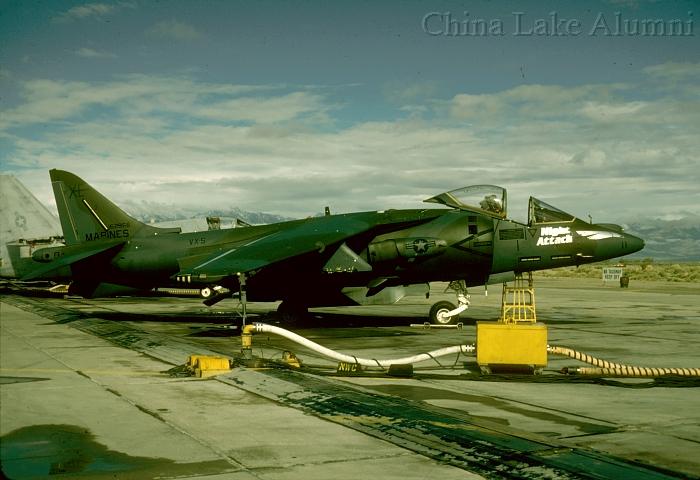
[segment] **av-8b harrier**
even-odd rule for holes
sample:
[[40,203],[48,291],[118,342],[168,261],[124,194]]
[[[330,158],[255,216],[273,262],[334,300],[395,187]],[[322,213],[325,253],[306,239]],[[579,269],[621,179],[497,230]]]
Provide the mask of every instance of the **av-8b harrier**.
[[[280,311],[286,314],[300,314],[310,307],[352,305],[398,301],[410,286],[427,286],[429,282],[446,281],[455,285],[462,306],[466,287],[493,283],[518,273],[595,262],[627,255],[644,248],[644,240],[623,232],[618,225],[588,223],[532,197],[529,202],[529,220],[526,225],[507,218],[506,189],[490,185],[471,186],[443,193],[425,201],[450,207],[375,211],[323,216],[273,224],[184,234],[178,229],[161,229],[135,220],[73,173],[51,169],[51,178],[66,246],[41,249],[34,253],[34,260],[45,263],[26,279],[67,274],[72,278],[71,292],[90,298],[104,284],[144,289],[185,284],[203,289],[219,287],[246,294],[248,301],[281,301]],[[460,308],[440,302],[430,310],[431,322],[455,323]],[[208,300],[210,305],[224,297],[223,293]]]

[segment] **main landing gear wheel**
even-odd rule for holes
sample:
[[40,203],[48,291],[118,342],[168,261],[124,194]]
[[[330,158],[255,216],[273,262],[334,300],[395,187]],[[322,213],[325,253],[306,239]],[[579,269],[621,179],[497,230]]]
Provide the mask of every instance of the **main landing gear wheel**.
[[287,301],[283,301],[279,306],[277,310],[278,319],[283,323],[292,325],[301,324],[310,319],[310,316],[308,312],[308,308],[306,306]]
[[439,325],[451,325],[459,323],[459,313],[448,317],[446,314],[457,307],[449,301],[440,301],[433,304],[429,312],[429,319],[432,324]]

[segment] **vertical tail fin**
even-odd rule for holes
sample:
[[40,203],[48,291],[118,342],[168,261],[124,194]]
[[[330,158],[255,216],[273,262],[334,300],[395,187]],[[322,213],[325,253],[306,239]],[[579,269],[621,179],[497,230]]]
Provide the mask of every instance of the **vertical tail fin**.
[[179,229],[166,229],[149,226],[137,220],[130,216],[76,175],[62,170],[52,169],[50,173],[53,189],[66,244],[70,245],[98,241],[117,241],[121,239],[125,241],[132,237],[168,233],[178,233]]

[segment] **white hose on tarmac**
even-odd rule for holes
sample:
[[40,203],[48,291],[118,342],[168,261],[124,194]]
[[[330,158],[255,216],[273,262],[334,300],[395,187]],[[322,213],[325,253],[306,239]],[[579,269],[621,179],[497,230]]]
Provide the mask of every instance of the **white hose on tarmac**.
[[459,353],[463,354],[472,353],[475,351],[474,345],[460,345],[447,347],[429,352],[407,357],[396,359],[367,359],[340,353],[318,344],[299,335],[282,328],[266,324],[258,323],[252,324],[252,333],[269,333],[279,335],[325,356],[341,362],[356,364],[369,367],[388,367],[392,365],[400,365],[417,363],[429,360],[434,360],[439,357]]

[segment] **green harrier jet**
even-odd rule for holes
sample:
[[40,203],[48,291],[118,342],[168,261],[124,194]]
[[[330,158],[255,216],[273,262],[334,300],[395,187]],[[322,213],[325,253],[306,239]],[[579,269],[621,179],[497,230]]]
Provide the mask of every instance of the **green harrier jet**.
[[[506,219],[506,190],[492,185],[471,186],[443,193],[425,201],[450,207],[407,210],[388,210],[332,215],[258,226],[182,234],[179,229],[156,228],[133,219],[80,178],[66,171],[52,169],[50,173],[66,245],[38,250],[32,258],[45,263],[26,278],[34,278],[67,274],[72,278],[71,292],[90,298],[105,284],[142,289],[187,285],[205,290],[220,287],[246,295],[249,301],[281,301],[280,310],[291,315],[313,307],[395,302],[405,295],[409,286],[427,292],[429,282],[447,281],[456,286],[460,308],[442,301],[431,308],[431,321],[441,323],[456,322],[459,312],[466,308],[466,287],[499,282],[512,278],[515,273],[589,263],[631,254],[643,248],[644,241],[626,233],[617,225],[588,223],[534,198],[530,197],[528,225]],[[208,300],[211,305],[226,295],[220,294]]]

